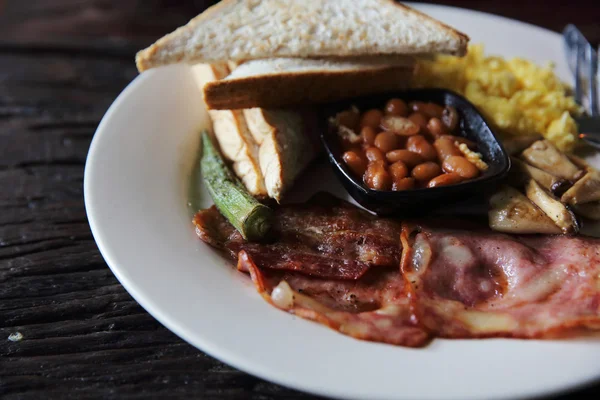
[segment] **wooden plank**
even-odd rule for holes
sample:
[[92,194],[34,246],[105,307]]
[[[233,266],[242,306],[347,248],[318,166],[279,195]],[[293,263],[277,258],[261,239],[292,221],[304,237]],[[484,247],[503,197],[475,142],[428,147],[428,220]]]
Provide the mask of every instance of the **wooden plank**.
[[[101,56],[88,53],[74,53],[50,50],[0,54],[3,78],[0,82],[0,167],[0,213],[0,338],[0,397],[26,399],[51,398],[186,398],[193,394],[207,398],[232,399],[267,399],[282,396],[301,399],[308,396],[261,381],[224,365],[184,343],[145,312],[125,291],[108,268],[97,249],[88,226],[83,201],[83,167],[89,145],[99,121],[114,98],[137,74],[130,57]],[[6,339],[18,331],[23,339],[15,342]]]
[[[216,0],[198,0],[194,1],[178,0],[130,0],[124,2],[120,0],[62,0],[58,1],[28,0],[26,8],[17,1],[5,1],[4,8],[0,10],[0,49],[30,48],[45,49],[49,48],[70,51],[82,49],[92,52],[101,52],[116,55],[130,54],[183,24],[210,5],[215,4]],[[596,43],[600,43],[599,9],[590,6],[588,0],[576,0],[568,2],[553,2],[551,7],[543,7],[537,2],[482,0],[475,2],[471,0],[425,0],[424,3],[441,4],[484,11],[546,27],[559,32],[568,22],[577,22],[583,33]]]
[[105,55],[120,55],[131,54],[140,48],[149,44],[162,35],[185,23],[194,16],[216,1],[199,0],[195,1],[179,0],[63,0],[57,1],[27,0],[27,6],[17,1],[5,1],[0,11],[0,49],[13,50],[21,48],[42,50],[49,49],[58,49],[68,52],[76,52],[81,49],[86,49],[91,53],[101,53]]
[[600,44],[600,27],[598,23],[600,16],[600,8],[588,6],[592,4],[585,0],[578,0],[566,2],[550,2],[544,3],[533,1],[509,0],[500,1],[494,0],[426,0],[425,3],[447,5],[490,13],[526,22],[559,32],[569,23],[575,23],[592,43]]

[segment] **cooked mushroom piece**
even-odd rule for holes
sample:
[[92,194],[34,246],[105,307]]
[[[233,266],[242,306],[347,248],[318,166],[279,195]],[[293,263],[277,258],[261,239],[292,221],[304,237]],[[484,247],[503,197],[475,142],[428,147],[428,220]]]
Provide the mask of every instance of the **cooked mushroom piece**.
[[591,169],[595,169],[587,162],[582,158],[574,155],[572,154],[567,154],[567,156],[572,163],[580,169],[583,170],[587,171]]
[[504,139],[502,142],[503,145],[508,154],[512,156],[516,156],[535,142],[542,139],[542,135],[534,135],[514,136]]
[[583,204],[579,204],[572,206],[576,214],[592,220],[600,220],[600,202],[592,202]]
[[561,196],[561,202],[573,205],[597,201],[600,200],[600,172],[593,170],[588,172],[580,179],[568,190]]
[[508,233],[525,234],[531,234],[535,233],[546,234],[560,234],[562,231],[546,214],[535,205],[524,195],[516,189],[506,185],[503,185],[498,192],[491,196],[489,201],[490,207],[488,213],[489,225],[492,230]]
[[545,213],[561,230],[564,234],[573,234],[579,232],[579,225],[575,216],[566,206],[543,189],[534,179],[528,181],[525,187],[527,197]]
[[542,170],[558,177],[573,181],[577,179],[580,175],[580,171],[578,167],[570,161],[568,157],[557,149],[549,142],[545,140],[541,140],[534,143],[522,153],[521,157],[530,164]]
[[528,164],[515,157],[511,157],[511,162],[514,168],[513,174],[517,176],[521,179],[521,182],[525,182],[531,179],[533,179],[540,184],[543,188],[552,193],[561,193],[565,191],[569,184],[567,180],[559,178],[549,173]]

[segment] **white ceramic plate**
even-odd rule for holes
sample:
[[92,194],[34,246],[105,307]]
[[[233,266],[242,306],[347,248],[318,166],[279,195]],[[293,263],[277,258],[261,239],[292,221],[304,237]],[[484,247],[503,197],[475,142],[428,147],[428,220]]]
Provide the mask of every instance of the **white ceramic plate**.
[[[196,161],[200,129],[207,125],[208,119],[190,67],[174,66],[145,73],[130,84],[110,108],[97,131],[90,149],[85,174],[85,201],[91,228],[102,254],[121,283],[144,308],[168,328],[193,345],[226,363],[257,376],[292,388],[332,397],[364,399],[446,399],[509,398],[548,394],[586,383],[600,376],[600,343],[591,339],[545,341],[492,339],[486,340],[436,340],[424,349],[411,349],[355,340],[320,325],[297,318],[268,305],[256,292],[246,276],[237,272],[219,255],[196,238],[191,222],[192,210],[212,204],[209,195],[201,193],[198,203],[190,198],[190,174]],[[467,33],[474,43],[485,42],[486,52],[509,56],[521,56],[540,62],[555,61],[559,75],[566,80],[570,78],[564,62],[560,35],[519,22],[486,14],[448,7],[419,5],[419,9]],[[346,197],[326,165],[320,165],[308,172],[296,188],[294,199],[304,199],[321,187]]]

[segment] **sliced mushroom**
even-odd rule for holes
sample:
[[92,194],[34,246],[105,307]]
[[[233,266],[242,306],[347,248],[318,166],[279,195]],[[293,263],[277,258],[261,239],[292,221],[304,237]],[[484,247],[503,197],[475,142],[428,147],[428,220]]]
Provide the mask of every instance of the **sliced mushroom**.
[[522,158],[530,164],[549,173],[558,177],[573,181],[580,177],[580,171],[578,167],[570,161],[568,157],[557,149],[549,142],[545,140],[541,140],[534,143],[522,153]]
[[571,154],[567,154],[567,156],[571,162],[579,168],[579,169],[588,171],[594,169],[590,164],[580,157]]
[[573,205],[597,201],[600,200],[600,172],[593,170],[588,172],[580,179],[568,190],[561,196],[561,202]]
[[575,216],[566,206],[543,189],[535,180],[530,179],[525,186],[526,196],[536,205],[560,228],[563,233],[568,234],[578,233],[579,229],[579,225]]
[[573,206],[575,213],[579,215],[587,218],[593,220],[600,220],[600,202],[596,201],[597,202],[593,202],[582,204],[578,204]]
[[542,135],[537,135],[514,136],[503,140],[502,143],[505,149],[509,155],[514,156],[518,155],[532,144],[538,140],[542,139]]
[[569,183],[567,180],[559,178],[549,173],[528,164],[514,157],[511,157],[511,161],[514,168],[515,168],[514,173],[519,174],[517,175],[524,183],[530,179],[533,179],[540,184],[543,188],[552,193],[562,193],[568,187]]
[[560,234],[561,230],[546,214],[535,205],[524,195],[514,188],[509,186],[503,185],[498,192],[491,196],[489,201],[490,205],[488,216],[490,228],[494,230],[507,233],[528,234],[532,233],[549,234]]

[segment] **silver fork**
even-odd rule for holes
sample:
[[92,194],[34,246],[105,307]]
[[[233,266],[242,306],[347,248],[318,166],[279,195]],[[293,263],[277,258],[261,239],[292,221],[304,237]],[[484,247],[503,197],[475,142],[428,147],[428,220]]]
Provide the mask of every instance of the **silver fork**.
[[596,52],[591,45],[581,33],[574,25],[568,25],[563,31],[563,35],[569,66],[575,78],[575,101],[586,109],[586,115],[575,118],[580,132],[579,137],[587,143],[599,149],[600,149],[600,107],[598,103],[598,65],[600,53],[600,48]]

